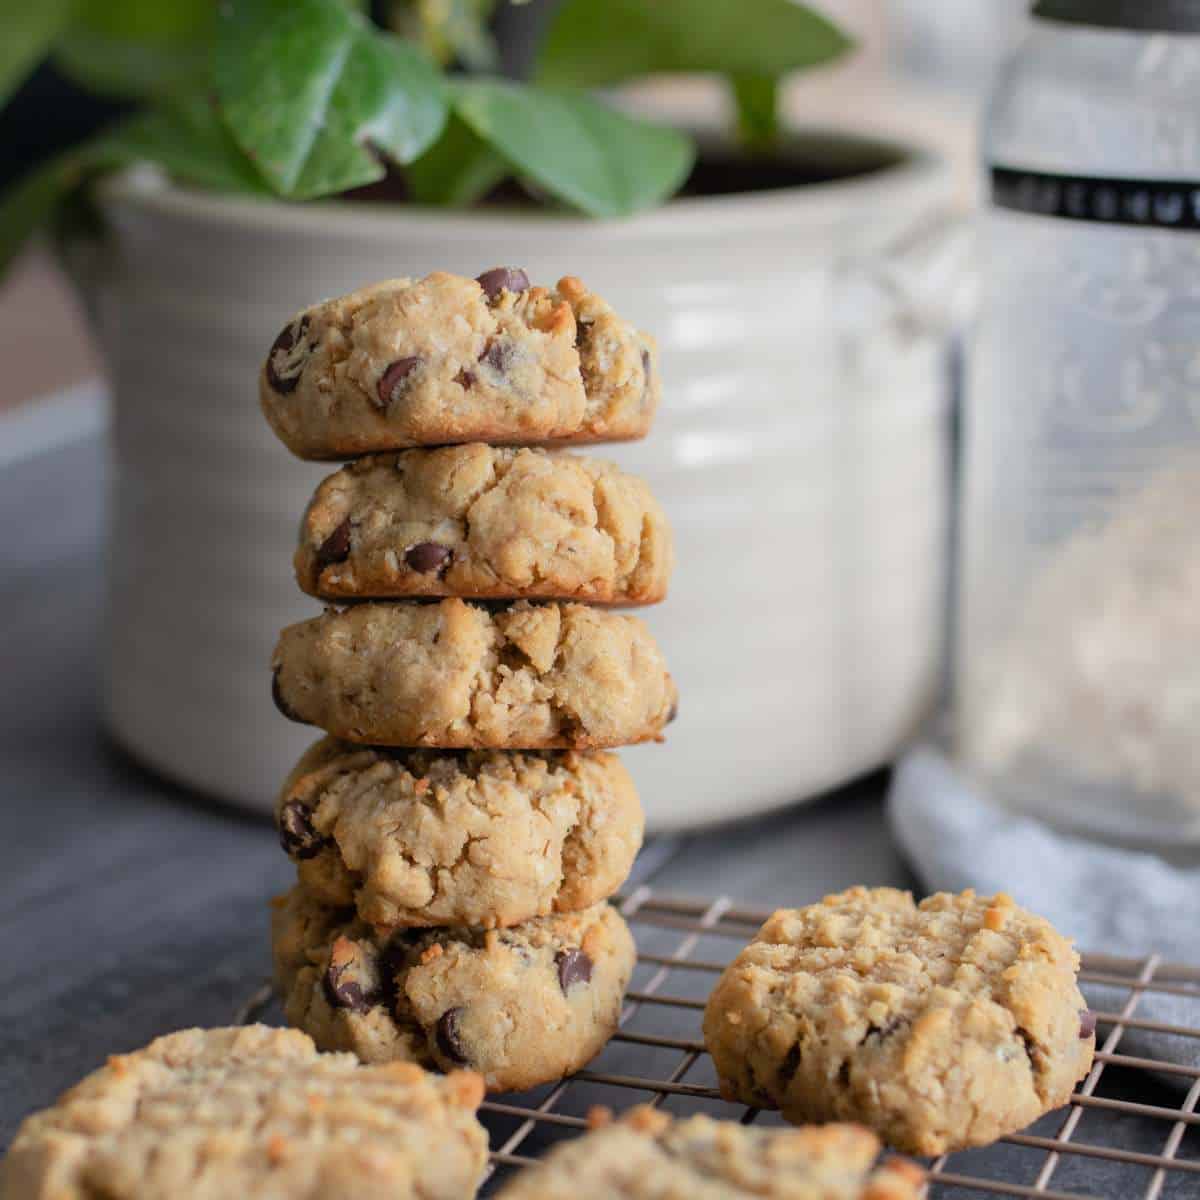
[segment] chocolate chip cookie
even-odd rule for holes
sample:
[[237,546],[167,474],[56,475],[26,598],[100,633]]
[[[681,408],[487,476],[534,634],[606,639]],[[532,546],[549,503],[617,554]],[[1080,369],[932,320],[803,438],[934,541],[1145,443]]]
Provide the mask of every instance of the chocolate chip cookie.
[[523,270],[497,267],[473,280],[438,271],[421,280],[388,280],[298,313],[277,336],[259,376],[262,409],[275,432],[294,453],[306,459],[337,459],[416,446],[478,441],[497,443],[578,442],[640,438],[648,432],[660,394],[655,345],[573,277],[563,277],[553,289],[532,285]]
[[645,625],[634,617],[577,604],[519,602],[495,608],[450,598],[430,604],[374,603],[333,610],[283,630],[273,658],[275,699],[283,714],[354,743],[441,748],[581,749],[609,747],[657,739],[673,713],[677,693],[662,656]]
[[363,458],[323,481],[304,515],[294,566],[302,590],[329,599],[459,596],[486,599],[573,599],[596,603],[651,604],[664,598],[672,565],[671,537],[665,515],[645,483],[602,461],[533,449],[497,448],[477,443]]
[[875,1167],[880,1142],[870,1131],[856,1125],[838,1124],[789,1130],[753,1128],[700,1115],[678,1119],[643,1104],[613,1123],[604,1109],[593,1112],[588,1120],[593,1129],[582,1137],[558,1144],[542,1161],[525,1169],[499,1193],[500,1200],[663,1200],[669,1196],[694,1200],[735,1200],[761,1196],[773,1200],[918,1200],[923,1173],[912,1163],[895,1159]]
[[113,1056],[49,1108],[25,1119],[0,1169],[0,1196],[10,1200],[175,1200],[250,1197],[269,1200],[457,1200],[474,1196],[486,1166],[487,1136],[474,1114],[484,1092],[479,1076],[461,1071],[442,1079],[411,1064],[362,1067],[351,1054],[320,1055],[306,1034],[260,1026],[220,1029],[190,1029],[162,1037],[134,1053]]
[[276,980],[284,999],[287,1021],[309,1033],[322,1048],[351,1050],[366,1062],[406,1060],[450,1069],[467,1066],[480,1073],[491,1091],[520,1090],[573,1073],[595,1056],[615,1031],[636,954],[632,937],[620,914],[604,903],[580,911],[539,918],[511,928],[488,931],[444,928],[381,931],[363,922],[352,912],[321,905],[299,886],[275,902],[272,930]]
[[1091,1066],[1095,1043],[1094,1026],[1076,983],[1078,955],[1047,921],[1017,906],[1008,895],[936,894],[916,905],[908,892],[856,887],[807,908],[776,912],[721,977],[707,1004],[704,1036],[728,1098],[759,1106],[778,1107],[789,1121],[859,1120],[875,1129],[890,1145],[912,1153],[933,1154],[994,1141],[1068,1101],[1075,1084]]
[[309,749],[289,776],[276,805],[276,819],[283,848],[296,863],[301,883],[321,902],[339,907],[355,906],[362,919],[375,927],[465,925],[483,928],[514,925],[545,914],[583,909],[613,894],[625,880],[641,843],[644,819],[633,782],[615,754],[600,752],[491,752],[392,750],[363,747],[326,738]]

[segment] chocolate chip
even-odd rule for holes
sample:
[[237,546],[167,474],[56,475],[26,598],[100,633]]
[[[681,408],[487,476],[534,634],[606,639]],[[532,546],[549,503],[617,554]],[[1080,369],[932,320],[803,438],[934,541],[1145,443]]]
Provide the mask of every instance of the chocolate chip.
[[887,1019],[882,1026],[870,1024],[862,1039],[864,1043],[873,1036],[883,1040],[895,1033],[905,1022],[904,1018],[895,1014]]
[[676,700],[671,707],[665,722],[668,725],[672,723],[677,719],[679,711],[679,702]]
[[282,695],[279,682],[281,668],[277,667],[273,671],[272,684],[272,697],[277,709],[285,718],[298,723],[305,723],[303,719],[288,705]]
[[445,1011],[438,1020],[435,1035],[438,1048],[446,1058],[460,1064],[466,1064],[469,1060],[460,1038],[459,1017],[463,1010],[461,1007],[454,1007]]
[[494,301],[504,290],[514,293],[521,293],[530,287],[530,281],[525,271],[519,268],[499,267],[484,271],[476,280],[480,285],[490,301]]
[[1095,1014],[1089,1010],[1085,1009],[1079,1011],[1080,1020],[1079,1039],[1087,1039],[1093,1036],[1096,1032],[1097,1020]]
[[441,573],[447,568],[453,557],[453,552],[449,547],[433,542],[424,542],[415,544],[407,548],[404,554],[404,560],[407,566],[414,571],[425,574]]
[[344,562],[349,557],[351,542],[351,522],[347,516],[323,542],[316,553],[316,562],[318,569]]
[[357,981],[341,979],[347,968],[337,968],[331,962],[323,978],[323,988],[327,999],[332,1007],[343,1009],[360,1014],[364,1013],[381,1002],[382,996],[376,991],[365,991]]
[[513,358],[513,347],[510,341],[494,339],[489,341],[479,360],[501,374],[505,373],[511,365]]
[[465,390],[470,390],[474,385],[476,381],[476,377],[473,372],[465,370],[460,370],[453,380],[460,385]]
[[837,1077],[839,1084],[843,1087],[849,1086],[850,1080],[850,1064],[849,1060],[844,1060],[839,1069]]
[[409,377],[422,360],[417,356],[407,356],[394,361],[385,369],[379,381],[377,391],[379,406],[386,410],[395,399],[399,388]]
[[310,811],[300,801],[289,801],[281,810],[278,819],[278,830],[280,843],[284,851],[291,857],[298,860],[310,859],[318,854],[327,843],[327,839],[317,833],[312,824]]
[[309,316],[304,315],[291,323],[277,336],[269,351],[266,367],[266,372],[269,385],[277,392],[285,394],[292,392],[297,385],[307,360],[309,349],[306,338],[310,320]]
[[649,351],[643,348],[641,352],[641,361],[644,373],[645,381],[647,388],[649,387],[652,375],[652,370],[651,357]]
[[555,957],[559,982],[562,991],[565,995],[573,984],[586,984],[590,982],[593,966],[591,958],[582,950],[571,949],[558,952]]
[[787,1086],[794,1077],[799,1067],[801,1059],[801,1052],[799,1042],[792,1045],[780,1066],[778,1073],[779,1081],[781,1086]]

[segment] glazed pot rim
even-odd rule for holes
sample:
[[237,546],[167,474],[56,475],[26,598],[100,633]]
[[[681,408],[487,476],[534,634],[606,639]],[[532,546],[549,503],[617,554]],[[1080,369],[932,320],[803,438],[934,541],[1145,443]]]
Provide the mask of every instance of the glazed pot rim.
[[406,234],[427,232],[432,236],[482,236],[544,231],[581,239],[616,236],[625,239],[728,235],[746,231],[749,222],[755,231],[830,224],[868,206],[890,202],[901,196],[949,197],[953,187],[950,159],[925,145],[831,128],[802,131],[891,156],[876,167],[826,181],[719,195],[678,197],[657,208],[626,218],[601,220],[558,211],[512,207],[468,212],[408,204],[367,204],[337,198],[304,202],[206,192],[174,183],[158,168],[141,166],[114,173],[100,182],[97,189],[102,200],[155,213],[217,225],[328,238],[331,231],[379,237],[402,228]]

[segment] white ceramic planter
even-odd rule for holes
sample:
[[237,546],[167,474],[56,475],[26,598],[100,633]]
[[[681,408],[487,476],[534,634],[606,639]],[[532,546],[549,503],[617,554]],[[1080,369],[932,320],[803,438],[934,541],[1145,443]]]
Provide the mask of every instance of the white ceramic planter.
[[573,272],[661,340],[666,399],[651,438],[642,444],[600,449],[650,480],[676,525],[679,566],[668,603],[647,612],[680,683],[683,708],[666,745],[628,751],[653,827],[682,827],[799,801],[885,761],[927,715],[940,675],[946,495],[942,333],[911,305],[923,278],[897,275],[891,249],[952,194],[947,170],[936,160],[912,154],[901,164],[852,181],[736,197],[687,199],[625,223],[602,224],[538,213],[463,215],[333,204],[294,206],[225,200],[174,189],[149,176],[125,176],[106,185],[102,205],[114,229],[113,256],[101,272],[98,313],[115,380],[115,493],[105,707],[111,731],[140,758],[174,778],[238,804],[263,809],[313,733],[284,721],[271,705],[267,662],[279,627],[315,611],[291,580],[290,559],[300,513],[325,469],[291,459],[258,412],[255,378],[260,358],[288,314],[307,303],[377,278],[447,269],[471,275],[498,263],[523,265],[536,280]]

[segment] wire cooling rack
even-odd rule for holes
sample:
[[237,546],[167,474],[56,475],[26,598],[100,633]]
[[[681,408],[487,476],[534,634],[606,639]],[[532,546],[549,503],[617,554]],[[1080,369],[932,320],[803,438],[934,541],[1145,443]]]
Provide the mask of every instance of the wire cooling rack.
[[[1200,1048],[1200,1018],[1200,968],[1166,963],[1153,956],[1137,959],[1085,953],[1079,980],[1099,1023],[1095,1064],[1066,1107],[990,1147],[943,1156],[927,1163],[929,1200],[963,1200],[979,1196],[1040,1197],[1046,1200],[1173,1200],[1200,1197],[1200,1068],[1119,1051],[1130,1031]],[[560,1140],[578,1135],[592,1106],[603,1105],[618,1111],[639,1103],[655,1104],[679,1116],[701,1112],[749,1123],[781,1125],[779,1115],[722,1101],[701,1034],[701,1012],[718,974],[769,915],[769,911],[739,907],[725,897],[713,900],[664,895],[643,886],[614,901],[636,932],[639,954],[618,1033],[588,1068],[563,1081],[525,1093],[485,1100],[479,1115],[491,1134],[492,1168],[483,1196]],[[1165,997],[1189,1018],[1184,1024],[1138,1016],[1149,997]],[[268,990],[246,1004],[239,1017],[251,1020],[267,1006]]]

